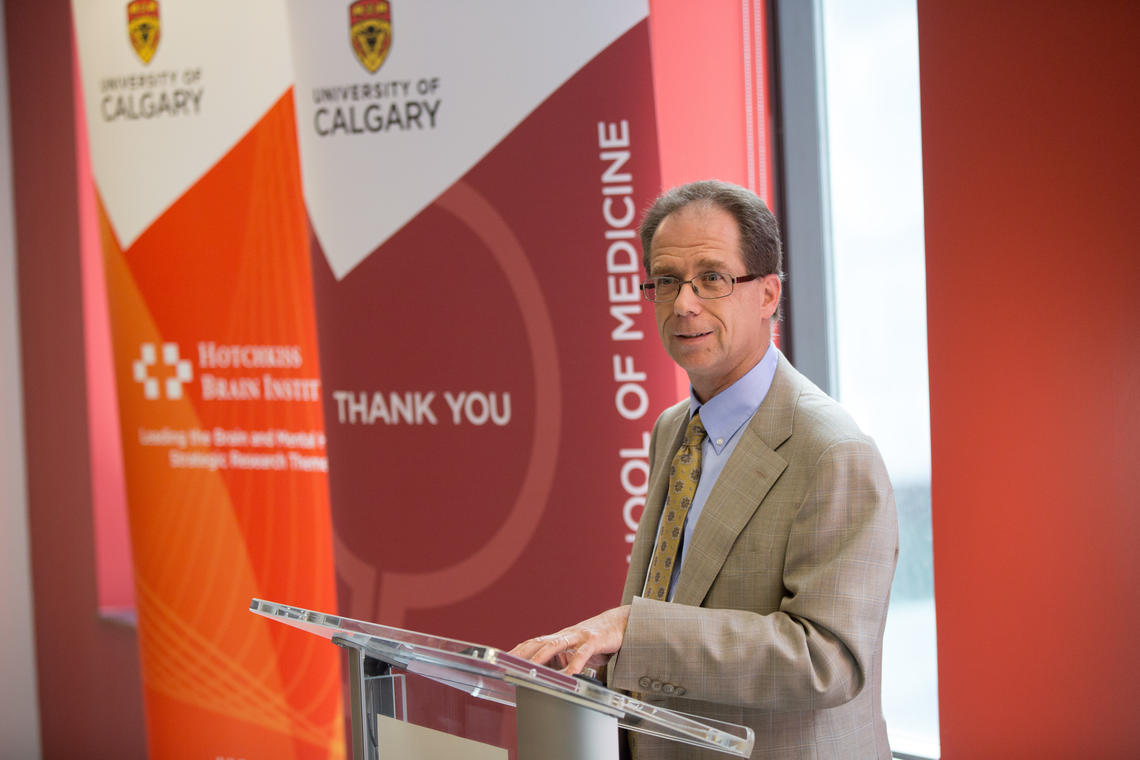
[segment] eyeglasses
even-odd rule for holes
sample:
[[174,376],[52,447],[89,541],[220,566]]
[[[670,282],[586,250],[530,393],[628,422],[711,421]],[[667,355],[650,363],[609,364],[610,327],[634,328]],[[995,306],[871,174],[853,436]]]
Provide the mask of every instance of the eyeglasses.
[[671,302],[677,298],[683,285],[690,283],[696,296],[705,300],[723,298],[733,293],[735,283],[751,281],[764,276],[759,274],[749,274],[737,276],[721,272],[711,271],[701,273],[688,280],[684,280],[668,275],[653,277],[641,283],[640,288],[646,300],[656,303]]

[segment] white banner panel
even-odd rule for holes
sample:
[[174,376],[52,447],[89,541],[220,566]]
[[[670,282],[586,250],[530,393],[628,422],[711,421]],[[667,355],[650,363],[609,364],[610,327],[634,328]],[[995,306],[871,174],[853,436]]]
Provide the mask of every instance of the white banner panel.
[[[295,92],[304,190],[310,219],[333,273],[339,280],[456,181],[575,72],[649,13],[646,0],[583,0],[574,4],[496,0],[476,3],[415,0],[345,4],[334,12],[329,4],[290,0],[296,74]],[[372,73],[352,42],[351,8],[384,6],[376,26],[387,25],[388,35],[378,70]]]
[[[83,0],[73,3],[94,178],[120,244],[126,249],[164,211],[228,151],[286,91],[292,79],[283,0],[163,0],[159,3],[129,4],[123,0]],[[130,5],[154,6],[136,11],[132,26]]]

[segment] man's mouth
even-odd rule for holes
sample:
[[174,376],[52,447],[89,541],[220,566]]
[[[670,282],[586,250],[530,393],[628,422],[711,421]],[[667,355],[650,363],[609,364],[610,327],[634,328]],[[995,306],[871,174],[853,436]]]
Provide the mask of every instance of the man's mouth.
[[695,339],[706,336],[711,334],[711,331],[698,331],[700,332],[677,333],[676,336],[681,339]]

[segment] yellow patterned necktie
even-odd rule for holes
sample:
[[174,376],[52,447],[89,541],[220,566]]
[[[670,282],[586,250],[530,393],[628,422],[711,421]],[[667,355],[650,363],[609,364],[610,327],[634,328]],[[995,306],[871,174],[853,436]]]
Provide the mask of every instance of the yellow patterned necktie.
[[666,601],[686,517],[693,500],[701,472],[701,446],[706,434],[698,413],[691,418],[686,430],[683,443],[674,456],[670,468],[669,488],[663,512],[657,541],[644,588],[643,598]]

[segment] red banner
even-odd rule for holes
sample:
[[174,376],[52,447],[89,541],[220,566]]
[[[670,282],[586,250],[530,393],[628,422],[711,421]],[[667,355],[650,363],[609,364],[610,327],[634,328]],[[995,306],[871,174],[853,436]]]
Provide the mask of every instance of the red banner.
[[650,306],[640,298],[641,258],[635,231],[641,211],[660,190],[645,3],[625,2],[578,9],[571,25],[564,14],[514,3],[508,16],[484,6],[465,7],[443,17],[409,4],[390,3],[390,53],[375,74],[360,60],[346,16],[294,2],[292,12],[299,136],[312,243],[341,609],[350,616],[503,646],[616,603],[646,484],[648,432],[657,412],[675,397],[674,370],[658,344]]

